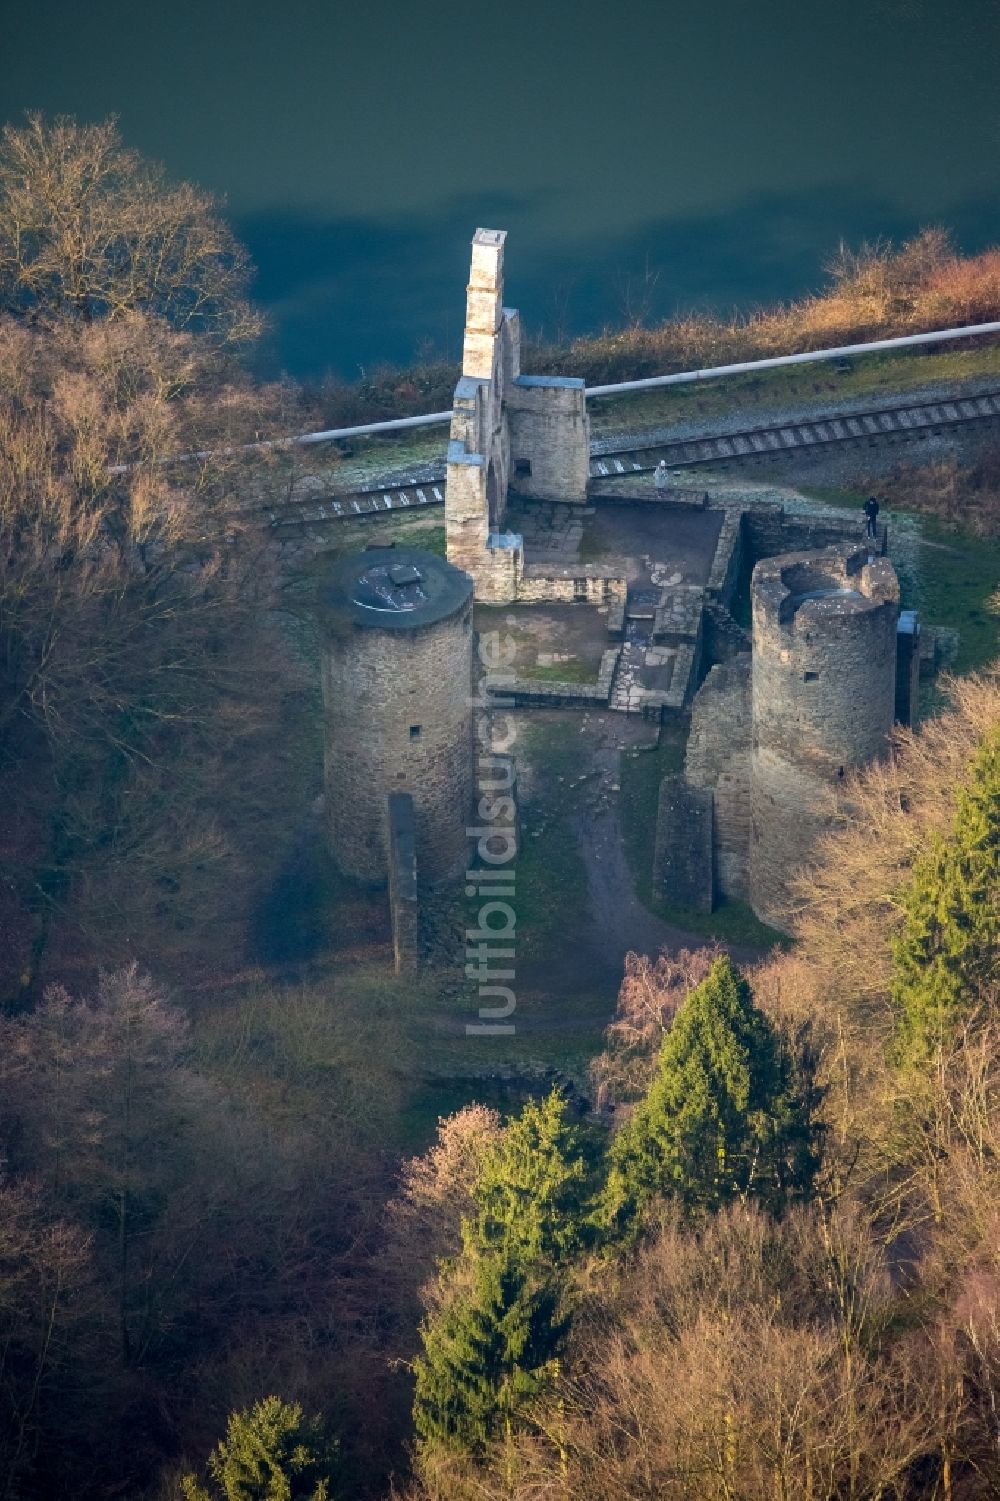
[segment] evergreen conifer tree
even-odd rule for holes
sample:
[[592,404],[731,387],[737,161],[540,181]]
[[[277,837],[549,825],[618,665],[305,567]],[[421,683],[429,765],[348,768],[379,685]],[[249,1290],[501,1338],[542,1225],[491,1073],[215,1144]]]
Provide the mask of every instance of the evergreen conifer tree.
[[214,1490],[205,1489],[191,1474],[183,1478],[182,1489],[186,1501],[212,1501],[213,1493],[223,1501],[331,1501],[330,1474],[336,1448],[325,1440],[319,1418],[306,1419],[299,1403],[288,1404],[276,1396],[268,1396],[246,1411],[230,1414],[226,1435],[209,1457],[208,1468]]
[[462,1225],[463,1252],[455,1266],[444,1269],[452,1284],[441,1308],[427,1319],[421,1330],[423,1352],[415,1363],[416,1384],[413,1420],[422,1443],[477,1455],[510,1430],[521,1408],[548,1380],[567,1328],[563,1310],[563,1270],[580,1246],[586,1218],[583,1199],[586,1170],[564,1098],[555,1090],[541,1103],[529,1102],[486,1156],[473,1192],[476,1210]]
[[910,884],[904,898],[905,922],[893,949],[892,994],[900,1010],[900,1054],[903,1061],[919,1062],[945,1044],[961,1021],[974,1013],[989,983],[996,983],[1000,962],[1000,728],[987,737],[973,763],[970,781],[959,793],[952,837],[935,837],[914,864]]
[[462,1226],[465,1250],[475,1255],[491,1250],[508,1252],[520,1265],[553,1267],[566,1261],[579,1249],[585,1218],[582,1201],[586,1172],[576,1132],[567,1119],[567,1103],[555,1089],[540,1104],[530,1100],[487,1154],[473,1192],[478,1211]]
[[456,1293],[422,1328],[423,1352],[415,1362],[414,1423],[422,1442],[477,1456],[482,1455],[493,1441],[509,1432],[520,1408],[540,1390],[548,1376],[565,1331],[555,1282],[528,1273],[508,1254],[479,1256],[473,1263],[470,1289]]
[[725,956],[715,962],[707,978],[686,997],[663,1043],[658,1070],[648,1092],[612,1144],[608,1179],[598,1217],[612,1234],[634,1235],[648,1202],[657,1194],[675,1195],[688,1211],[713,1210],[736,1197],[751,1196],[776,1210],[789,1198],[807,1193],[816,1168],[816,1141],[808,1097],[796,1087],[790,1060],[767,1017],[755,1005],[750,987]]

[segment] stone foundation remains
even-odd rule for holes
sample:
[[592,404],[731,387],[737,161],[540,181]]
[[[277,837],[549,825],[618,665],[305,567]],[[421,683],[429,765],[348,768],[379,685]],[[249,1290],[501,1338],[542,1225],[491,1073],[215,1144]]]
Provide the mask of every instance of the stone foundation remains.
[[735,650],[746,636],[727,613],[747,558],[741,549],[772,545],[789,535],[821,537],[839,529],[835,519],[785,518],[779,506],[763,517],[746,510],[725,529],[716,557],[704,635],[728,655],[711,668],[693,700],[683,781],[711,800],[711,827],[706,873],[696,877],[689,868],[698,847],[677,830],[682,794],[668,777],[657,830],[656,879],[661,882],[670,840],[680,841],[671,877],[702,911],[706,884],[715,899],[747,900],[761,919],[780,928],[789,918],[788,880],[808,861],[815,839],[839,817],[839,791],[848,772],[884,753],[894,719],[911,722],[921,650],[916,619],[905,612],[898,634],[902,647],[897,656],[898,583],[891,563],[856,542],[835,546],[758,560],[751,581],[753,617],[752,654]]

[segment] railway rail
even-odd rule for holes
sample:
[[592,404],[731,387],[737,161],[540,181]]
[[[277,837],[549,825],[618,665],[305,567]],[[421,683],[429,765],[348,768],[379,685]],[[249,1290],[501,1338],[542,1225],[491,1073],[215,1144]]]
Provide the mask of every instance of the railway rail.
[[[664,440],[660,434],[592,445],[590,472],[593,480],[612,479],[651,471],[662,459],[671,470],[734,464],[851,444],[877,445],[934,436],[957,428],[997,421],[1000,416],[999,390],[969,396],[846,412],[693,437]],[[275,530],[283,531],[443,504],[445,496],[444,468],[430,477],[331,493],[322,498],[293,501],[267,507],[268,522]]]

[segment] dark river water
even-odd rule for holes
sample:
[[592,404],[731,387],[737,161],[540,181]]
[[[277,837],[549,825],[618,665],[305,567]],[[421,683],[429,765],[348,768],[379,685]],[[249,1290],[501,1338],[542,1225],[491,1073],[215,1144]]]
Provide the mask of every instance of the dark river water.
[[26,107],[92,119],[116,112],[126,141],[222,196],[259,269],[256,292],[273,320],[261,368],[314,376],[329,368],[350,377],[382,360],[405,361],[426,349],[454,355],[460,334],[469,240],[477,224],[508,229],[508,296],[533,329],[562,334],[695,306],[725,309],[794,296],[823,282],[823,264],[840,239],[906,236],[924,223],[947,223],[968,251],[1000,239],[1000,0],[513,0],[487,5],[455,0],[144,0],[0,0],[0,116],[15,120]]

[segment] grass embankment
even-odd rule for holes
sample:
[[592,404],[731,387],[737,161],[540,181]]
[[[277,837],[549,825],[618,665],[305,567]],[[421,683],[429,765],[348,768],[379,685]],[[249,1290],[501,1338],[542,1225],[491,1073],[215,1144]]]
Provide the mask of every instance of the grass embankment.
[[[891,533],[894,513],[917,526],[921,543],[915,576],[900,570],[902,608],[918,608],[924,624],[956,630],[960,636],[953,670],[963,674],[983,668],[1000,655],[1000,603],[996,600],[1000,578],[1000,526],[995,525],[985,534],[923,512],[914,514],[901,510],[886,513]],[[819,486],[801,486],[802,495],[857,512],[867,491]]]
[[[978,341],[942,350],[854,357],[844,369],[826,362],[721,378],[591,400],[589,407],[592,436],[664,426],[708,422],[737,412],[752,420],[757,413],[764,422],[769,412],[849,401],[864,404],[926,386],[996,376],[1000,381],[1000,342]],[[415,433],[387,434],[352,440],[350,454],[336,462],[335,477],[338,489],[364,485],[381,473],[429,464],[445,465],[447,427],[435,427]]]
[[768,412],[852,401],[862,405],[926,386],[1000,375],[1000,343],[986,342],[939,351],[857,356],[843,369],[826,362],[734,376],[593,400],[588,404],[593,436],[611,432],[703,422],[737,413],[750,420],[758,412],[764,421]]

